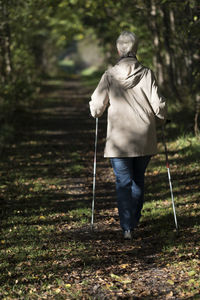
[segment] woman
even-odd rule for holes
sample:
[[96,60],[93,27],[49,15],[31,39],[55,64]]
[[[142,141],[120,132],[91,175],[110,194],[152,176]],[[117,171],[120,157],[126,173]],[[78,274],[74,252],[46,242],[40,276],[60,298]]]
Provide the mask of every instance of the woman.
[[165,101],[160,94],[158,88],[153,72],[139,63],[136,57],[138,42],[136,35],[130,32],[122,32],[117,40],[116,45],[120,58],[117,64],[104,73],[97,87],[91,97],[90,106],[91,115],[96,118],[101,116],[108,106],[108,113],[107,134],[104,157],[109,157],[116,177],[116,187],[118,207],[121,227],[124,233],[124,239],[131,239],[133,230],[137,225],[141,216],[141,211],[143,206],[144,194],[144,174],[151,157],[157,153],[156,122],[157,118],[164,120],[166,116],[166,105]]

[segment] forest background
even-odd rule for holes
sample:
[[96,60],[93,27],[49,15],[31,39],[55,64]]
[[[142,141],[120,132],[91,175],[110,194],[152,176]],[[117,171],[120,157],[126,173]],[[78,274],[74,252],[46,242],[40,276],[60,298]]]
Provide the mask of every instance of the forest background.
[[[200,52],[199,34],[200,24],[200,6],[197,0],[134,0],[108,1],[100,0],[96,1],[88,0],[30,0],[26,1],[20,0],[0,0],[0,118],[1,142],[13,134],[11,122],[13,114],[17,114],[19,107],[26,106],[32,103],[40,89],[41,80],[46,76],[55,76],[60,74],[59,64],[74,72],[86,70],[85,74],[91,74],[99,68],[103,71],[108,63],[114,64],[117,59],[115,44],[116,39],[122,30],[134,31],[138,36],[140,41],[138,57],[143,64],[153,69],[163,93],[175,109],[184,117],[184,111],[189,112],[190,118],[185,122],[186,130],[194,131],[195,135],[199,135],[199,120],[200,98],[199,94],[200,78],[200,66],[199,62]],[[81,41],[87,41],[92,45],[99,46],[91,51],[84,62],[81,58],[81,51],[77,52],[77,46]],[[66,49],[77,54],[76,56],[63,60]],[[98,55],[100,50],[103,55]]]

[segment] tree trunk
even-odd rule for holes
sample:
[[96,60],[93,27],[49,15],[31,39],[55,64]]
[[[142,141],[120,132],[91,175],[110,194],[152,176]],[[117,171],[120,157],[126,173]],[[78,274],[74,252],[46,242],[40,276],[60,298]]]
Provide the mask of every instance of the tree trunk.
[[200,94],[196,95],[196,105],[195,110],[194,125],[194,132],[196,136],[199,136],[200,131],[199,128],[199,122],[198,122],[200,111]]
[[174,49],[178,48],[176,35],[175,20],[175,13],[173,9],[171,8],[169,8],[169,19],[171,31],[171,38],[173,46],[172,49],[173,49],[173,67],[174,79],[174,83],[176,86],[181,85],[181,72],[179,72],[179,65],[180,65],[178,61],[179,61],[179,55],[181,54],[176,51],[178,50],[174,51]]
[[4,83],[6,79],[6,73],[5,56],[5,52],[4,29],[4,19],[3,8],[3,4],[1,0],[0,2],[0,21],[1,19],[0,26],[0,76],[1,74],[0,79],[2,83]]
[[147,11],[146,20],[147,18],[148,26],[152,34],[153,40],[154,55],[153,58],[153,64],[155,68],[155,72],[157,80],[159,85],[163,84],[165,80],[165,67],[162,55],[162,47],[163,49],[161,38],[161,32],[160,28],[159,23],[161,16],[161,11],[159,5],[158,7],[155,0],[145,0],[145,4]]
[[164,38],[165,46],[168,58],[168,73],[171,87],[173,92],[177,99],[181,100],[180,97],[178,90],[176,85],[177,79],[175,76],[175,72],[174,53],[173,49],[171,46],[172,43],[173,45],[173,40],[171,30],[171,26],[169,10],[167,6],[163,4],[162,9],[163,14],[164,34]]
[[0,42],[1,48],[0,52],[1,58],[0,60],[1,64],[1,70],[2,80],[3,82],[8,81],[12,74],[12,68],[11,49],[10,44],[11,46],[10,28],[9,23],[9,19],[8,6],[7,8],[8,3],[3,2],[5,1],[0,1],[0,11],[1,21],[2,19],[0,26]]
[[157,22],[159,10],[156,6],[156,4],[154,0],[152,0],[151,3],[151,9],[150,13],[151,17],[151,22],[150,20],[149,26],[153,34],[153,39],[155,51],[155,55],[153,59],[154,66],[156,67],[156,75],[159,85],[162,85],[164,80],[163,71],[163,60],[161,54],[161,47],[162,49],[160,38],[160,31],[158,21]]

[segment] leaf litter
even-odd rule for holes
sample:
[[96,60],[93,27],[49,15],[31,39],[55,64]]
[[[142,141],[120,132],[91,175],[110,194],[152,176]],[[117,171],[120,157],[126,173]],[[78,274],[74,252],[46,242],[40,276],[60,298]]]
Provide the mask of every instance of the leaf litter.
[[[55,98],[49,102],[45,95],[41,95],[40,106],[22,116],[23,120],[30,117],[29,125],[16,140],[12,146],[5,149],[1,167],[2,180],[1,191],[3,213],[2,218],[1,258],[5,262],[0,264],[1,280],[0,296],[4,299],[169,299],[187,299],[200,296],[199,224],[196,219],[200,210],[197,192],[190,197],[189,190],[181,188],[185,183],[185,175],[192,178],[191,186],[196,187],[195,177],[191,177],[195,168],[191,161],[187,170],[180,169],[182,180],[180,189],[181,195],[176,194],[178,201],[178,220],[181,226],[178,237],[174,231],[173,217],[170,210],[170,200],[167,188],[159,185],[167,178],[162,167],[157,167],[158,161],[163,162],[161,155],[153,159],[147,173],[146,183],[147,189],[146,196],[147,200],[140,226],[135,230],[133,242],[124,241],[120,228],[115,198],[114,176],[108,160],[103,159],[103,147],[105,136],[106,118],[100,119],[97,165],[97,176],[94,232],[90,231],[90,216],[91,212],[94,134],[95,124],[94,120],[88,117],[88,89],[82,87],[80,81],[66,82],[60,89],[60,101],[58,91]],[[80,93],[71,103],[72,89],[79,89]],[[176,184],[179,176],[171,171]],[[174,158],[179,159],[181,154]],[[189,207],[190,213],[186,213]]]

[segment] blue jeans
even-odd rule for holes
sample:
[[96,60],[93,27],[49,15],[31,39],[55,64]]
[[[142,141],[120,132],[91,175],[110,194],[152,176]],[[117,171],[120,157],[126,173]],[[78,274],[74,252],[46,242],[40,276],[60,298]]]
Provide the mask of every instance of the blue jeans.
[[118,208],[121,228],[125,231],[126,230],[133,230],[137,225],[141,216],[141,211],[143,206],[144,196],[144,177],[145,171],[150,160],[151,156],[142,156],[138,157],[116,158],[111,158],[111,162],[116,178],[116,187]]

